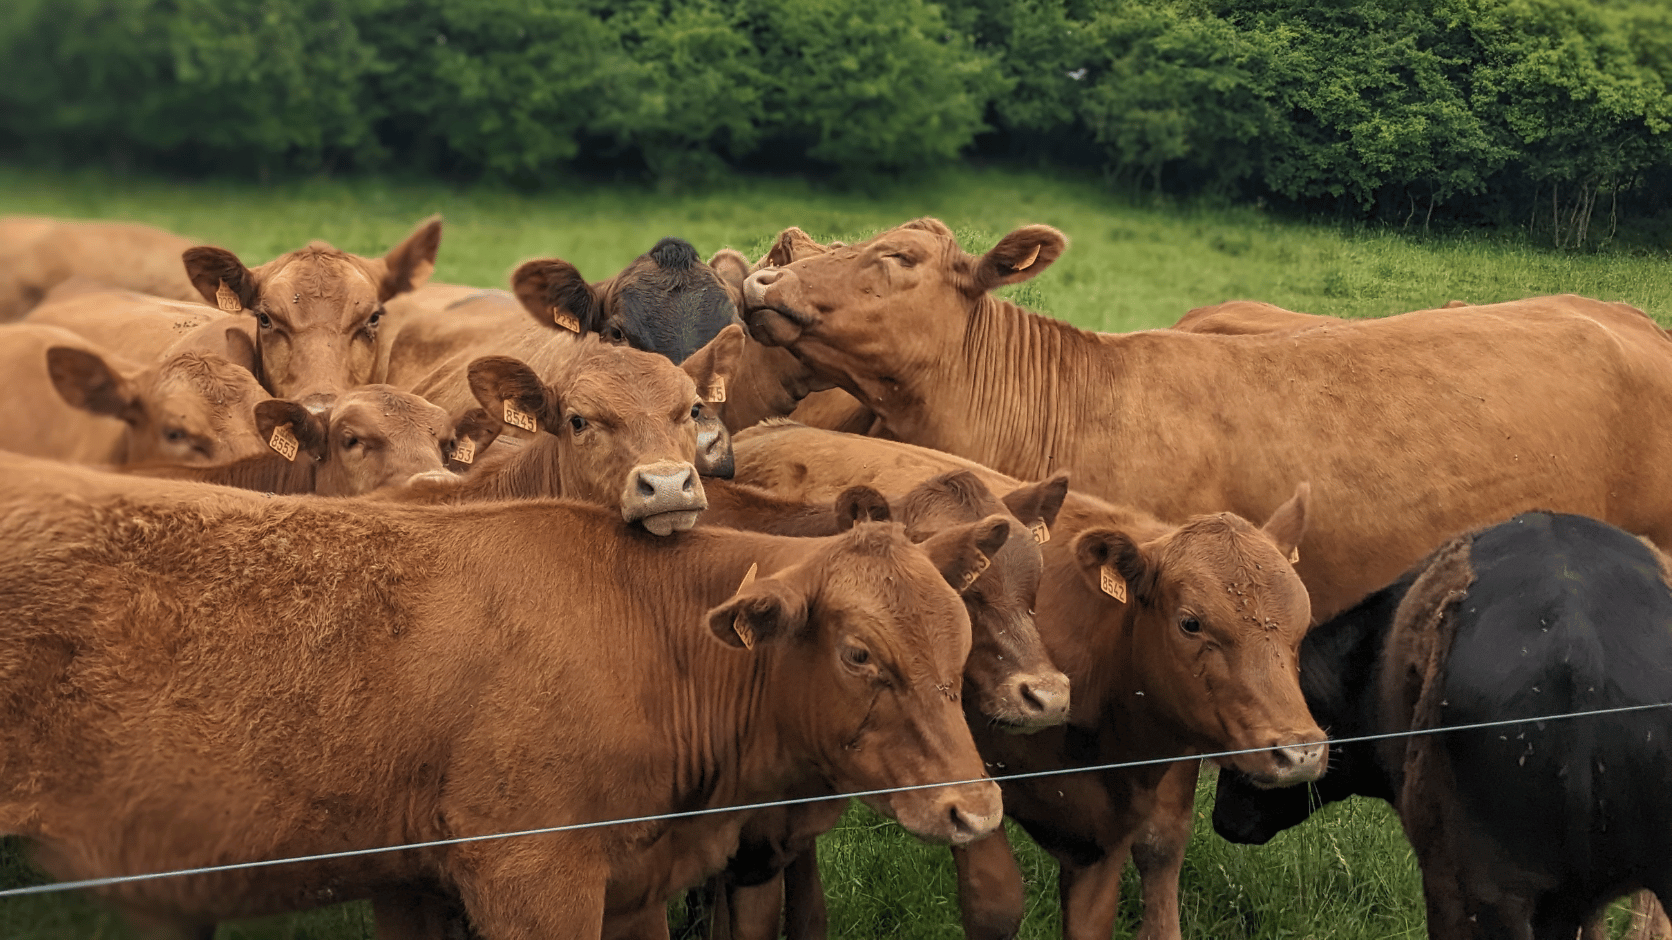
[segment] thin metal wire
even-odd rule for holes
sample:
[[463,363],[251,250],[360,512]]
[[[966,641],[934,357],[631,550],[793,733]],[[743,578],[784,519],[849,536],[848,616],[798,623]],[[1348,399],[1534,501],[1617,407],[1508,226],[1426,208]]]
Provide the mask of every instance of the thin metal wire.
[[[552,834],[610,826],[669,821],[714,814],[740,812],[984,782],[1003,782],[1072,774],[1110,771],[1192,760],[1210,760],[1268,751],[1265,747],[1030,772],[971,779],[757,803],[579,823],[510,832],[461,837],[406,844],[228,864],[144,874],[108,877],[0,890],[0,900],[13,897],[110,886],[147,880],[210,874],[265,867],[326,861],[392,852],[441,847],[469,843]],[[1375,741],[1625,713],[1672,707],[1672,701],[1524,718],[1505,719],[1452,726],[1356,736],[1327,741],[1332,746]]]

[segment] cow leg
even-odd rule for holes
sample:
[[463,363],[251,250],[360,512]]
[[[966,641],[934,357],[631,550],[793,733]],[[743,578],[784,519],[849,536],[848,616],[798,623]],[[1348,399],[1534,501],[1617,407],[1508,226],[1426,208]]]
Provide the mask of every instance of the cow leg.
[[729,882],[721,892],[726,899],[718,905],[725,918],[716,918],[709,940],[778,940],[784,904],[785,875],[781,872],[761,884],[744,886]]
[[957,871],[959,899],[965,935],[968,940],[1012,940],[1017,936],[1025,910],[1025,885],[1006,834],[1001,830],[965,846],[952,848],[952,852]]
[[817,862],[816,843],[810,842],[805,850],[796,855],[782,874],[785,936],[790,940],[824,940],[828,932],[828,916],[826,896]]
[[604,919],[602,935],[606,940],[669,940],[670,934],[666,904],[652,904],[630,914],[607,915]]
[[1158,786],[1156,803],[1133,845],[1132,857],[1141,879],[1143,910],[1137,940],[1181,940],[1178,886],[1184,856],[1192,831],[1196,787],[1200,768],[1200,761],[1189,761],[1171,765]]
[[[504,842],[456,846],[449,868],[473,927],[481,940],[546,940],[557,937],[596,940],[603,935],[607,867],[599,863],[587,844],[546,838],[544,846],[508,848]],[[666,919],[663,915],[661,936],[666,936]]]
[[1065,940],[1110,940],[1118,914],[1121,876],[1129,854],[1130,843],[1125,843],[1090,865],[1061,864],[1059,879]]
[[413,888],[379,893],[373,897],[374,933],[377,940],[462,940],[469,937],[468,925],[456,900],[438,891]]

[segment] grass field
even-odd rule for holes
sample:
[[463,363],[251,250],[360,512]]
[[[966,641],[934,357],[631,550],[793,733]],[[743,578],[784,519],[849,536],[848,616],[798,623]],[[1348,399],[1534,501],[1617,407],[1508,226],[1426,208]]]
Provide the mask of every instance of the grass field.
[[[1420,237],[1403,232],[1302,224],[1244,208],[1133,204],[1109,194],[1095,182],[1000,170],[963,170],[887,192],[833,193],[785,179],[734,183],[719,192],[675,198],[633,188],[597,187],[533,194],[376,181],[309,181],[262,188],[224,183],[199,184],[0,168],[0,213],[129,219],[150,223],[233,249],[252,265],[318,237],[362,254],[380,254],[429,213],[442,213],[447,223],[436,278],[481,286],[503,286],[510,267],[530,257],[563,257],[594,279],[613,273],[664,235],[683,235],[706,255],[727,245],[757,257],[781,228],[798,224],[816,237],[852,240],[919,215],[937,215],[959,231],[968,250],[982,251],[1018,224],[1049,223],[1068,233],[1072,247],[1053,269],[1012,291],[1018,302],[1089,328],[1118,331],[1169,325],[1191,307],[1237,298],[1260,299],[1298,310],[1346,316],[1375,316],[1442,304],[1453,297],[1481,303],[1561,291],[1630,302],[1672,326],[1672,260],[1663,253],[1572,254],[1531,247],[1513,235]],[[1181,891],[1186,938],[1330,938],[1367,940],[1424,936],[1418,877],[1392,813],[1382,804],[1350,800],[1259,849],[1230,846],[1213,836],[1207,822],[1211,784],[1205,786]],[[855,809],[821,847],[835,937],[960,937],[951,867],[946,852],[921,845],[868,811]],[[131,937],[122,922],[77,897],[55,896],[0,901],[0,938]],[[220,929],[220,940],[356,940],[373,936],[368,908],[348,906]],[[1032,889],[1024,937],[1057,935],[1055,865],[1030,845],[1020,846]],[[34,877],[9,848],[0,852],[0,886],[25,883]],[[1136,924],[1136,885],[1130,874],[1121,937]]]

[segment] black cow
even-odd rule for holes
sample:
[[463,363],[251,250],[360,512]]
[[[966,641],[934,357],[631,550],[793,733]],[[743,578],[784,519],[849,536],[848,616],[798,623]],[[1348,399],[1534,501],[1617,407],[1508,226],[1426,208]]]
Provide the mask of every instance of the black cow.
[[[1236,773],[1221,772],[1214,816],[1215,831],[1232,842],[1260,843],[1307,818],[1316,806],[1357,793],[1379,797],[1395,805],[1422,869],[1430,938],[1505,937],[1572,940],[1580,926],[1612,898],[1643,887],[1672,898],[1672,707],[1332,746],[1332,767],[1311,793],[1306,787],[1261,791]],[[1452,540],[1395,582],[1310,633],[1302,648],[1302,682],[1312,714],[1337,737],[1462,725],[1672,701],[1672,589],[1668,585],[1668,559],[1646,542],[1601,522],[1579,516],[1534,512]]]

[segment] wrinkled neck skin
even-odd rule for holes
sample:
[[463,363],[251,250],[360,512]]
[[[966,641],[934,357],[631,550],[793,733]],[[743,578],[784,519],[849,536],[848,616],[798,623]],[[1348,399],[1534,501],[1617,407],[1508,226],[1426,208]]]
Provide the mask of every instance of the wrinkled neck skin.
[[984,294],[968,318],[961,343],[944,350],[905,375],[894,375],[902,384],[897,388],[877,379],[841,383],[874,410],[897,439],[963,456],[1021,480],[1043,479],[1060,468],[1076,468],[1075,435],[1066,431],[1083,426],[1083,415],[1107,396],[1111,384],[1107,347],[1097,335],[1027,311],[1003,299]]
[[789,416],[802,399],[813,392],[829,387],[829,383],[816,381],[811,370],[785,349],[764,345],[751,339],[745,342],[741,359],[734,378],[728,385],[728,396],[723,408],[723,420],[728,431],[735,433],[771,418]]
[[299,454],[295,461],[290,461],[275,452],[247,458],[222,466],[196,467],[172,465],[141,465],[124,468],[124,472],[153,478],[183,480],[233,487],[274,495],[306,495],[314,493],[317,484],[319,465],[308,453]]

